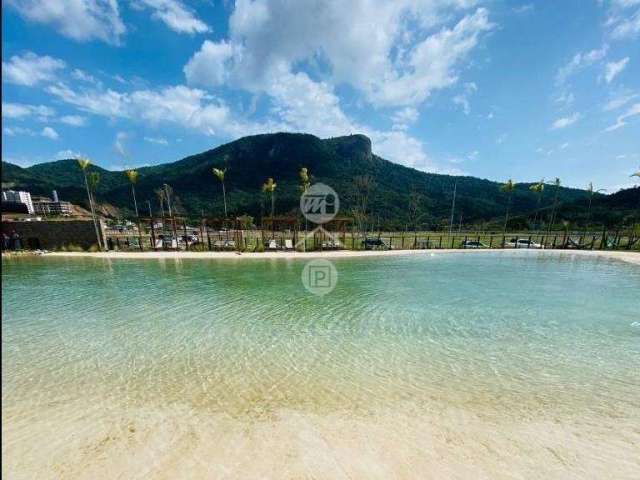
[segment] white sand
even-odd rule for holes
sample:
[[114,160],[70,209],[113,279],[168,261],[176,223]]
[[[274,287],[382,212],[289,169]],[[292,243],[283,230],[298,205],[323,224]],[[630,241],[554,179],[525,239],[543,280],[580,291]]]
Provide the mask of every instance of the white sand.
[[372,412],[367,416],[354,417],[340,413],[320,415],[294,411],[280,411],[270,420],[237,419],[215,413],[195,412],[183,406],[116,410],[99,419],[79,415],[68,406],[56,406],[48,410],[30,413],[21,424],[12,423],[3,427],[3,477],[14,479],[183,479],[461,479],[637,479],[640,463],[637,449],[640,435],[631,418],[509,418],[487,418],[472,411],[451,408],[436,412],[428,409],[414,415],[398,415],[395,409]]
[[581,256],[609,258],[640,265],[640,252],[623,251],[558,250],[488,249],[431,249],[427,250],[398,250],[376,251],[347,251],[349,250],[315,252],[275,251],[257,253],[213,252],[161,251],[155,252],[115,251],[94,253],[84,252],[55,252],[46,254],[46,256],[69,257],[84,257],[118,259],[300,259],[323,258],[347,258],[410,255],[435,255],[455,253],[474,254],[489,253],[499,255],[507,255],[526,252],[528,254],[537,255]]

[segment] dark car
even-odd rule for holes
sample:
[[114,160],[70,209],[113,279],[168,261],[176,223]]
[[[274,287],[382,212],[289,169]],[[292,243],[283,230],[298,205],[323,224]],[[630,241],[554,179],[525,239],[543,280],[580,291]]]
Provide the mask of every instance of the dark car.
[[370,238],[363,240],[362,244],[365,250],[385,250],[390,249],[390,246],[385,243],[382,239],[378,238]]

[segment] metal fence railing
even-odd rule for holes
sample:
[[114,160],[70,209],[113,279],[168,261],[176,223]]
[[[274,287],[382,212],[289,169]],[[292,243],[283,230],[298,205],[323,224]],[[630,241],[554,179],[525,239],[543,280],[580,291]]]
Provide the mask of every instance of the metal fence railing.
[[507,233],[485,232],[461,232],[457,233],[437,232],[381,232],[362,234],[351,232],[324,232],[308,233],[290,230],[279,231],[230,229],[222,230],[199,226],[193,227],[185,225],[179,229],[136,229],[125,231],[106,230],[107,248],[111,250],[141,250],[242,251],[255,252],[273,250],[291,250],[304,251],[344,249],[349,250],[364,250],[452,249],[555,249],[622,250],[640,251],[640,232],[625,231],[577,232],[523,232]]

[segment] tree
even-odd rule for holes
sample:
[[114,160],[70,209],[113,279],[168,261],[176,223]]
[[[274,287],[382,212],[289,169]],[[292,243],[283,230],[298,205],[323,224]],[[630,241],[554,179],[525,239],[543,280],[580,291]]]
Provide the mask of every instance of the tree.
[[501,185],[500,190],[508,195],[508,200],[505,218],[504,232],[506,232],[508,222],[512,199],[513,193],[515,189],[516,184],[510,178],[506,183]]
[[529,188],[531,191],[537,194],[537,206],[534,219],[534,227],[539,231],[538,221],[540,210],[541,202],[544,191],[545,186],[544,181],[544,177],[540,182],[532,185]]
[[262,191],[270,195],[271,205],[271,217],[275,216],[274,215],[275,207],[275,190],[277,186],[273,178],[269,177],[267,181],[262,187]]
[[368,217],[368,206],[370,193],[375,187],[375,181],[371,175],[354,176],[353,182],[353,186],[355,194],[355,205],[352,209],[352,212],[355,219],[358,230],[364,235],[366,234],[366,224]]
[[551,217],[548,230],[550,232],[555,222],[556,218],[557,209],[559,194],[561,183],[560,179],[557,176],[552,184],[555,186],[555,192],[553,204]]
[[133,199],[136,218],[140,217],[139,216],[134,186],[137,182],[139,175],[137,171],[133,169],[125,170],[125,174],[131,184],[132,194]]
[[79,166],[83,173],[85,186],[86,188],[91,214],[98,243],[98,247],[102,250],[102,243],[98,226],[98,222],[96,217],[93,199],[91,192],[87,171],[91,165],[91,160],[87,158],[78,158],[77,161]]
[[306,167],[302,167],[299,172],[300,182],[300,187],[301,193],[304,193],[310,188],[311,184],[311,177]]
[[226,198],[225,181],[225,177],[227,169],[228,168],[220,169],[214,167],[212,170],[214,174],[218,179],[221,182],[223,194],[224,212],[225,220],[227,217],[227,205]]
[[586,189],[588,193],[588,210],[586,224],[585,226],[587,229],[590,221],[592,205],[592,200],[594,193],[598,193],[607,191],[603,189],[594,190],[593,183],[591,182],[590,181]]
[[158,198],[161,209],[162,215],[163,218],[165,216],[164,205],[165,196],[165,192],[163,188],[159,188],[155,190],[154,191],[154,192]]
[[[302,167],[299,172],[300,183],[299,187],[302,195],[304,195],[309,189],[311,185],[311,177],[306,167]],[[306,239],[308,227],[308,221],[305,214],[305,239],[303,243],[303,250],[306,251]]]
[[409,221],[414,231],[414,233],[418,228],[418,222],[422,216],[421,211],[421,207],[423,200],[423,195],[414,188],[413,188],[409,195],[408,204],[408,209]]

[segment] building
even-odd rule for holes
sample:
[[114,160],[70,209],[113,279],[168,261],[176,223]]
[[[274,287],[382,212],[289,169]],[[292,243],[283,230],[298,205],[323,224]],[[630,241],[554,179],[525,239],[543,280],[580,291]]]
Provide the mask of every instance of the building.
[[3,204],[11,205],[18,204],[22,204],[26,205],[26,209],[28,214],[33,214],[35,210],[30,193],[25,191],[3,190],[2,193],[2,198],[3,210],[5,209]]
[[[72,205],[70,202],[52,200],[46,197],[35,197],[34,200],[33,205],[35,213],[47,216],[69,216],[73,214]],[[54,190],[54,198],[58,198],[56,193]]]

